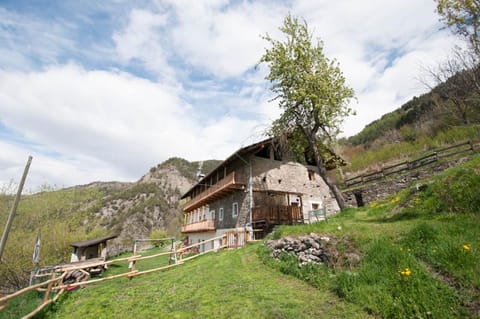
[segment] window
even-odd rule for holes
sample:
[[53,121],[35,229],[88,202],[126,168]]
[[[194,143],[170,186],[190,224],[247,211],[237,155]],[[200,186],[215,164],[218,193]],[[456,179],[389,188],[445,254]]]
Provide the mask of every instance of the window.
[[224,216],[224,211],[223,207],[219,209],[219,220],[222,221]]
[[238,216],[238,202],[237,204],[236,202],[232,204],[232,217],[235,218]]
[[315,179],[315,171],[311,170],[308,170],[308,177],[310,181],[314,181]]
[[215,210],[213,210],[210,212],[211,218],[213,220],[215,220]]

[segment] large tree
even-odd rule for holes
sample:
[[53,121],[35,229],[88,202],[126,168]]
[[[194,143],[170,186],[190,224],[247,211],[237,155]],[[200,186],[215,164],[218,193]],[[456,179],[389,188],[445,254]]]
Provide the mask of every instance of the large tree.
[[[336,60],[329,60],[323,53],[323,43],[319,40],[313,41],[306,22],[288,14],[279,28],[286,38],[281,41],[273,39],[268,34],[263,37],[270,43],[271,47],[266,50],[259,63],[267,63],[269,72],[266,78],[271,82],[271,89],[275,94],[283,113],[273,124],[272,131],[274,135],[290,135],[298,145],[307,145],[312,153],[320,174],[334,195],[341,210],[345,207],[345,200],[335,183],[331,181],[327,174],[323,157],[321,153],[322,149],[321,145],[330,146],[340,131],[340,126],[345,117],[353,113],[352,109],[348,105],[354,94],[353,90],[346,85],[344,77]],[[299,143],[298,139],[303,139],[306,143]],[[300,136],[296,133],[301,132]]]
[[472,49],[478,54],[480,54],[480,0],[434,0],[437,4],[437,11],[446,25],[452,28],[455,33],[460,35],[468,41]]
[[[449,114],[453,115],[453,119],[459,119],[461,124],[467,125],[476,120],[480,101],[480,0],[434,0],[437,5],[437,10],[443,22],[456,34],[468,43],[466,48],[455,47],[453,51],[453,55],[433,68],[426,68],[426,73],[429,79],[425,81],[432,90],[433,94],[433,101],[436,106],[440,110],[440,114]],[[454,120],[452,124],[456,125]]]

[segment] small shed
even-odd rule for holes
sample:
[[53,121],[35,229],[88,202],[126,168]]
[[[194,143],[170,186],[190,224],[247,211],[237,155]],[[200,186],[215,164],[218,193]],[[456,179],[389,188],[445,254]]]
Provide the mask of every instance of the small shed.
[[107,256],[107,241],[115,238],[119,236],[115,235],[110,235],[103,237],[99,238],[81,242],[71,243],[73,244],[69,245],[73,247],[73,252],[71,256],[71,262],[85,261],[86,260],[96,258],[101,258],[105,260]]

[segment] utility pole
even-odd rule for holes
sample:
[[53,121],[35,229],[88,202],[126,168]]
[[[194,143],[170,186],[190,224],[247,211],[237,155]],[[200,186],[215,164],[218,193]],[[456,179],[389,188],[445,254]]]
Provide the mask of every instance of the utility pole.
[[27,163],[25,167],[23,175],[19,185],[15,199],[12,208],[8,217],[7,223],[0,242],[0,262],[2,259],[3,253],[8,236],[15,214],[21,195],[28,171],[32,160],[32,156],[29,156]]

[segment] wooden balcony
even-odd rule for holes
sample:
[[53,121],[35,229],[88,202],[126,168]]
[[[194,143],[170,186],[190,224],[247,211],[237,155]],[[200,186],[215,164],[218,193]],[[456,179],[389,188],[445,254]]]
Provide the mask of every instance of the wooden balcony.
[[215,229],[214,220],[204,220],[199,222],[188,224],[182,225],[181,232],[184,233],[202,232],[205,231],[215,231]]
[[240,189],[244,189],[247,184],[236,176],[234,171],[224,178],[219,181],[215,184],[209,187],[205,190],[198,194],[188,202],[184,205],[183,210],[187,212],[204,205],[214,201],[228,194]]
[[257,228],[254,226],[263,227],[267,227],[271,225],[294,224],[303,223],[303,216],[302,212],[301,207],[295,206],[288,206],[278,205],[276,206],[257,206],[252,209],[252,219],[254,228]]

